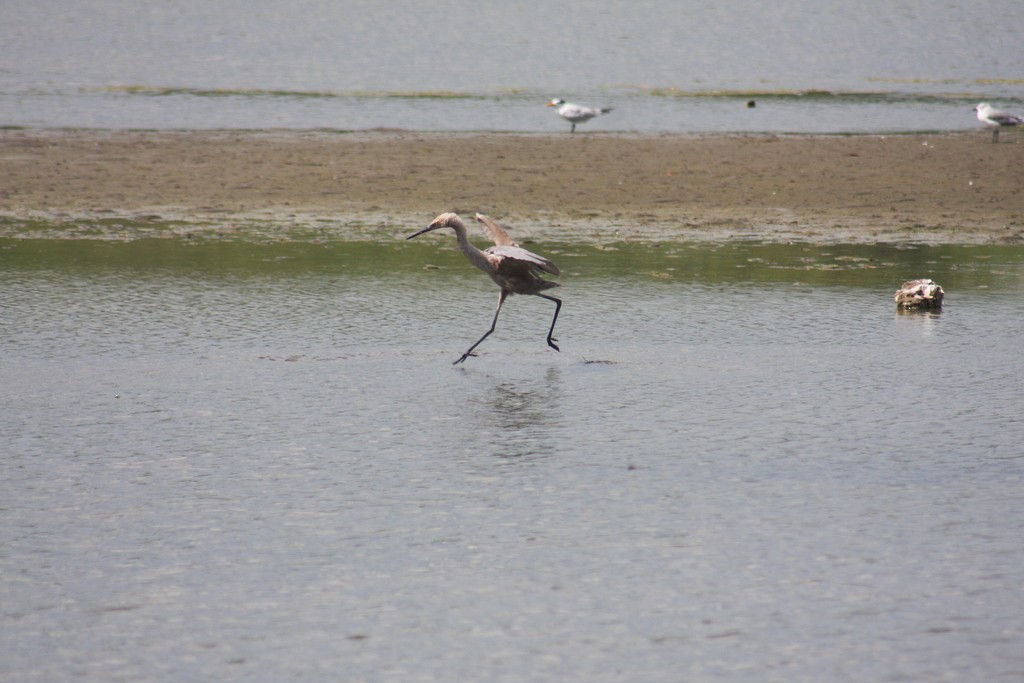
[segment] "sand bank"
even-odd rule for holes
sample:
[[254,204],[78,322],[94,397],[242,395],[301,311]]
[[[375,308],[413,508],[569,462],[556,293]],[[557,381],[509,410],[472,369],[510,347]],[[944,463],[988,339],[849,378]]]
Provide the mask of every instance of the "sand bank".
[[114,216],[156,221],[184,221],[200,228],[226,229],[254,219],[284,232],[303,225],[361,226],[382,236],[402,235],[445,210],[486,212],[512,228],[517,236],[539,239],[715,239],[749,237],[773,240],[959,242],[1024,241],[1024,139],[1009,135],[999,144],[989,144],[989,133],[880,136],[647,136],[580,133],[560,135],[285,132],[136,132],[0,130],[0,234],[25,233],[25,221],[41,221],[33,235],[47,235],[47,227]]

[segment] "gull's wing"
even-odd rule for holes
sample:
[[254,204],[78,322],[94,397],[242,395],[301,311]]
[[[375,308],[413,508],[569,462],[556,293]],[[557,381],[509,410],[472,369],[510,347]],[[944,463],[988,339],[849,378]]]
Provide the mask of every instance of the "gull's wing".
[[509,260],[519,262],[549,273],[555,275],[559,275],[560,271],[552,262],[521,247],[510,245],[501,245],[487,248],[485,252],[502,260]]
[[502,246],[518,246],[513,241],[506,231],[499,226],[489,217],[480,213],[476,213],[475,218],[482,226],[495,245]]
[[559,109],[559,113],[564,117],[568,119],[592,118],[598,115],[600,111],[596,109],[572,104],[566,104]]
[[558,113],[564,118],[571,121],[585,121],[600,115],[612,111],[612,108],[602,108],[588,107],[567,103],[562,105],[558,109]]
[[1024,124],[1024,119],[1017,116],[1013,115],[1008,112],[999,110],[990,110],[988,114],[989,119],[1003,126],[1012,126]]

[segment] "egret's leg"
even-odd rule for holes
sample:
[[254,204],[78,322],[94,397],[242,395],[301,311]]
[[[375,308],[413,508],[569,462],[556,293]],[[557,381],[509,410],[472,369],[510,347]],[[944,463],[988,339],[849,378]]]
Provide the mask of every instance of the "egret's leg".
[[501,307],[508,294],[506,290],[502,289],[499,295],[499,300],[490,329],[465,352],[460,358],[453,362],[453,365],[464,362],[468,357],[477,355],[473,353],[474,349],[488,337],[495,330],[496,324]]
[[558,341],[553,337],[553,333],[562,302],[561,300],[555,297],[543,294],[538,294],[536,295],[549,300],[555,302],[556,306],[555,312],[547,338],[548,345],[558,351],[560,351],[559,347],[553,342]]

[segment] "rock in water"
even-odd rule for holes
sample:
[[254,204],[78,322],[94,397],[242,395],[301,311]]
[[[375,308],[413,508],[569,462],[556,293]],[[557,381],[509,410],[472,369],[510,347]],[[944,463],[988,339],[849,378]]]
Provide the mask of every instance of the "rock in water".
[[904,282],[900,289],[895,293],[894,300],[899,309],[939,309],[942,305],[944,294],[942,287],[930,279],[918,279]]

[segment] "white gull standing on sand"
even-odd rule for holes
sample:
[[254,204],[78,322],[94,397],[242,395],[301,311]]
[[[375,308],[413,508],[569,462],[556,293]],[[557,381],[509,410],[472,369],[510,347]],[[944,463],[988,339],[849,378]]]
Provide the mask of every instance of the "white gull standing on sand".
[[612,111],[612,108],[591,108],[569,103],[561,99],[553,99],[544,106],[555,107],[558,114],[571,123],[571,132],[574,133],[576,125],[587,121],[595,117]]
[[1024,125],[1024,118],[1013,115],[1007,112],[995,109],[989,103],[981,102],[974,109],[977,113],[977,119],[987,126],[993,128],[992,143],[998,142],[999,131],[1001,127],[1011,127],[1020,125]]

